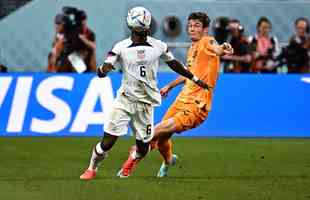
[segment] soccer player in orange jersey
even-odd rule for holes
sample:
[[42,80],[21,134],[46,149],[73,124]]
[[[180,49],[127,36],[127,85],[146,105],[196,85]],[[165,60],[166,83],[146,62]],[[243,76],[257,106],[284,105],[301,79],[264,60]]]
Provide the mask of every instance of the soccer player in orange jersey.
[[[206,90],[197,86],[192,82],[187,80],[183,77],[178,78],[164,87],[160,91],[162,96],[167,96],[170,90],[180,84],[184,83],[185,85],[173,104],[169,108],[161,122],[156,125],[154,136],[151,143],[151,149],[158,149],[164,159],[164,160],[157,175],[159,177],[163,177],[167,176],[168,168],[176,163],[177,156],[172,151],[172,147],[171,136],[175,133],[180,133],[186,130],[194,128],[201,124],[207,117],[211,109],[213,90],[216,84],[218,77],[220,65],[220,60],[219,56],[226,54],[233,54],[233,50],[230,44],[226,43],[219,45],[214,38],[208,35],[208,29],[210,20],[206,13],[200,12],[195,12],[190,14],[188,18],[187,31],[192,43],[187,56],[187,63],[189,70],[199,78],[207,83],[210,89]],[[121,177],[128,177],[132,172],[137,164],[141,159],[137,154],[136,148],[132,146],[132,150],[128,158],[123,165],[118,175]]]

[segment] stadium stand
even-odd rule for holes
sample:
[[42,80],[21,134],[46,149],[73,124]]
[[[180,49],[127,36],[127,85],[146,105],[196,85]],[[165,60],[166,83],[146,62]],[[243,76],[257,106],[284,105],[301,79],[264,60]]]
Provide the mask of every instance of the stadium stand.
[[[254,0],[248,1],[242,0],[234,1],[216,0],[218,1],[202,0],[194,0],[183,2],[176,7],[175,4],[181,0],[174,0],[163,3],[162,0],[139,1],[135,0],[103,1],[92,0],[86,1],[78,0],[74,1],[70,0],[57,1],[42,0],[30,2],[23,7],[0,21],[0,29],[5,31],[0,31],[0,38],[1,50],[0,59],[2,63],[9,67],[9,71],[44,71],[46,68],[46,60],[53,38],[53,20],[57,12],[59,12],[62,6],[70,5],[82,8],[89,14],[89,24],[97,35],[97,60],[100,64],[102,57],[111,47],[111,45],[119,39],[127,36],[128,32],[124,19],[128,8],[137,5],[143,5],[151,10],[157,22],[158,27],[154,36],[173,44],[179,41],[181,45],[188,41],[185,30],[186,17],[189,12],[200,10],[207,11],[212,19],[223,16],[238,18],[245,27],[245,35],[250,35],[254,33],[257,20],[262,16],[268,16],[271,21],[275,26],[273,27],[272,34],[276,35],[281,42],[287,42],[292,33],[295,19],[302,16],[309,18],[310,14],[308,10],[310,2],[305,0],[287,0],[283,1],[275,0],[271,1],[263,0]],[[164,21],[167,16],[177,16],[181,22],[181,32],[179,36],[175,38],[164,35],[161,27]],[[177,58],[185,58],[186,49],[182,48],[177,48],[173,50]],[[283,12],[289,10],[289,12]]]

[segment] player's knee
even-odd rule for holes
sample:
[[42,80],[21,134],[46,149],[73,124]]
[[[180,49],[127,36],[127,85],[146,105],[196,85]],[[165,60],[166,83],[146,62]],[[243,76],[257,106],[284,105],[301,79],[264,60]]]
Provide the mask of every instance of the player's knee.
[[168,119],[163,121],[155,127],[155,132],[158,134],[167,133],[171,133],[175,132],[176,126],[173,119]]

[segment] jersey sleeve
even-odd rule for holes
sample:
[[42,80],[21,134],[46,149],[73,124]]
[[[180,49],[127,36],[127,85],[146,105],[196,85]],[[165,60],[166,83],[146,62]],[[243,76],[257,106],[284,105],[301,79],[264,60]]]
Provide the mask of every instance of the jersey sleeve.
[[162,53],[161,55],[161,59],[163,59],[163,61],[168,62],[174,60],[175,58],[171,51],[169,49],[166,43],[165,43],[161,41],[160,40],[159,47]]
[[211,54],[215,53],[215,50],[213,49],[217,48],[215,47],[219,45],[217,41],[216,42],[215,38],[211,37],[209,39],[205,41],[205,43],[204,48],[206,53],[208,54],[212,53]]
[[206,76],[207,84],[211,87],[215,87],[216,82],[218,78],[219,68],[220,63],[219,62],[219,57],[215,52],[215,48],[217,48],[219,44],[217,42],[214,37],[210,37],[205,39],[200,47],[202,47],[199,49],[203,52],[200,55],[201,61],[198,61],[198,65],[202,68],[207,65],[207,78]]
[[201,58],[205,60],[198,64],[205,65],[205,63],[208,63],[207,72],[207,82],[209,86],[214,87],[215,87],[216,82],[218,77],[219,69],[219,57],[214,53],[214,49],[218,44],[216,40],[212,37],[211,37],[207,40],[206,40],[203,46],[204,50],[204,53],[203,53]]
[[107,63],[114,65],[116,62],[118,58],[121,53],[121,49],[122,49],[121,43],[117,43],[107,54],[106,58],[104,62]]

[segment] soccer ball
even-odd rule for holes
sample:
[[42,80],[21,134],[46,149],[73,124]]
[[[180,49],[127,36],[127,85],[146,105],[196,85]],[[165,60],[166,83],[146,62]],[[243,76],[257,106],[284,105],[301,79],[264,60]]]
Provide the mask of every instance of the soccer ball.
[[127,23],[128,27],[132,28],[137,27],[146,28],[144,29],[149,29],[151,24],[151,14],[148,10],[143,7],[134,7],[128,11],[127,19]]

